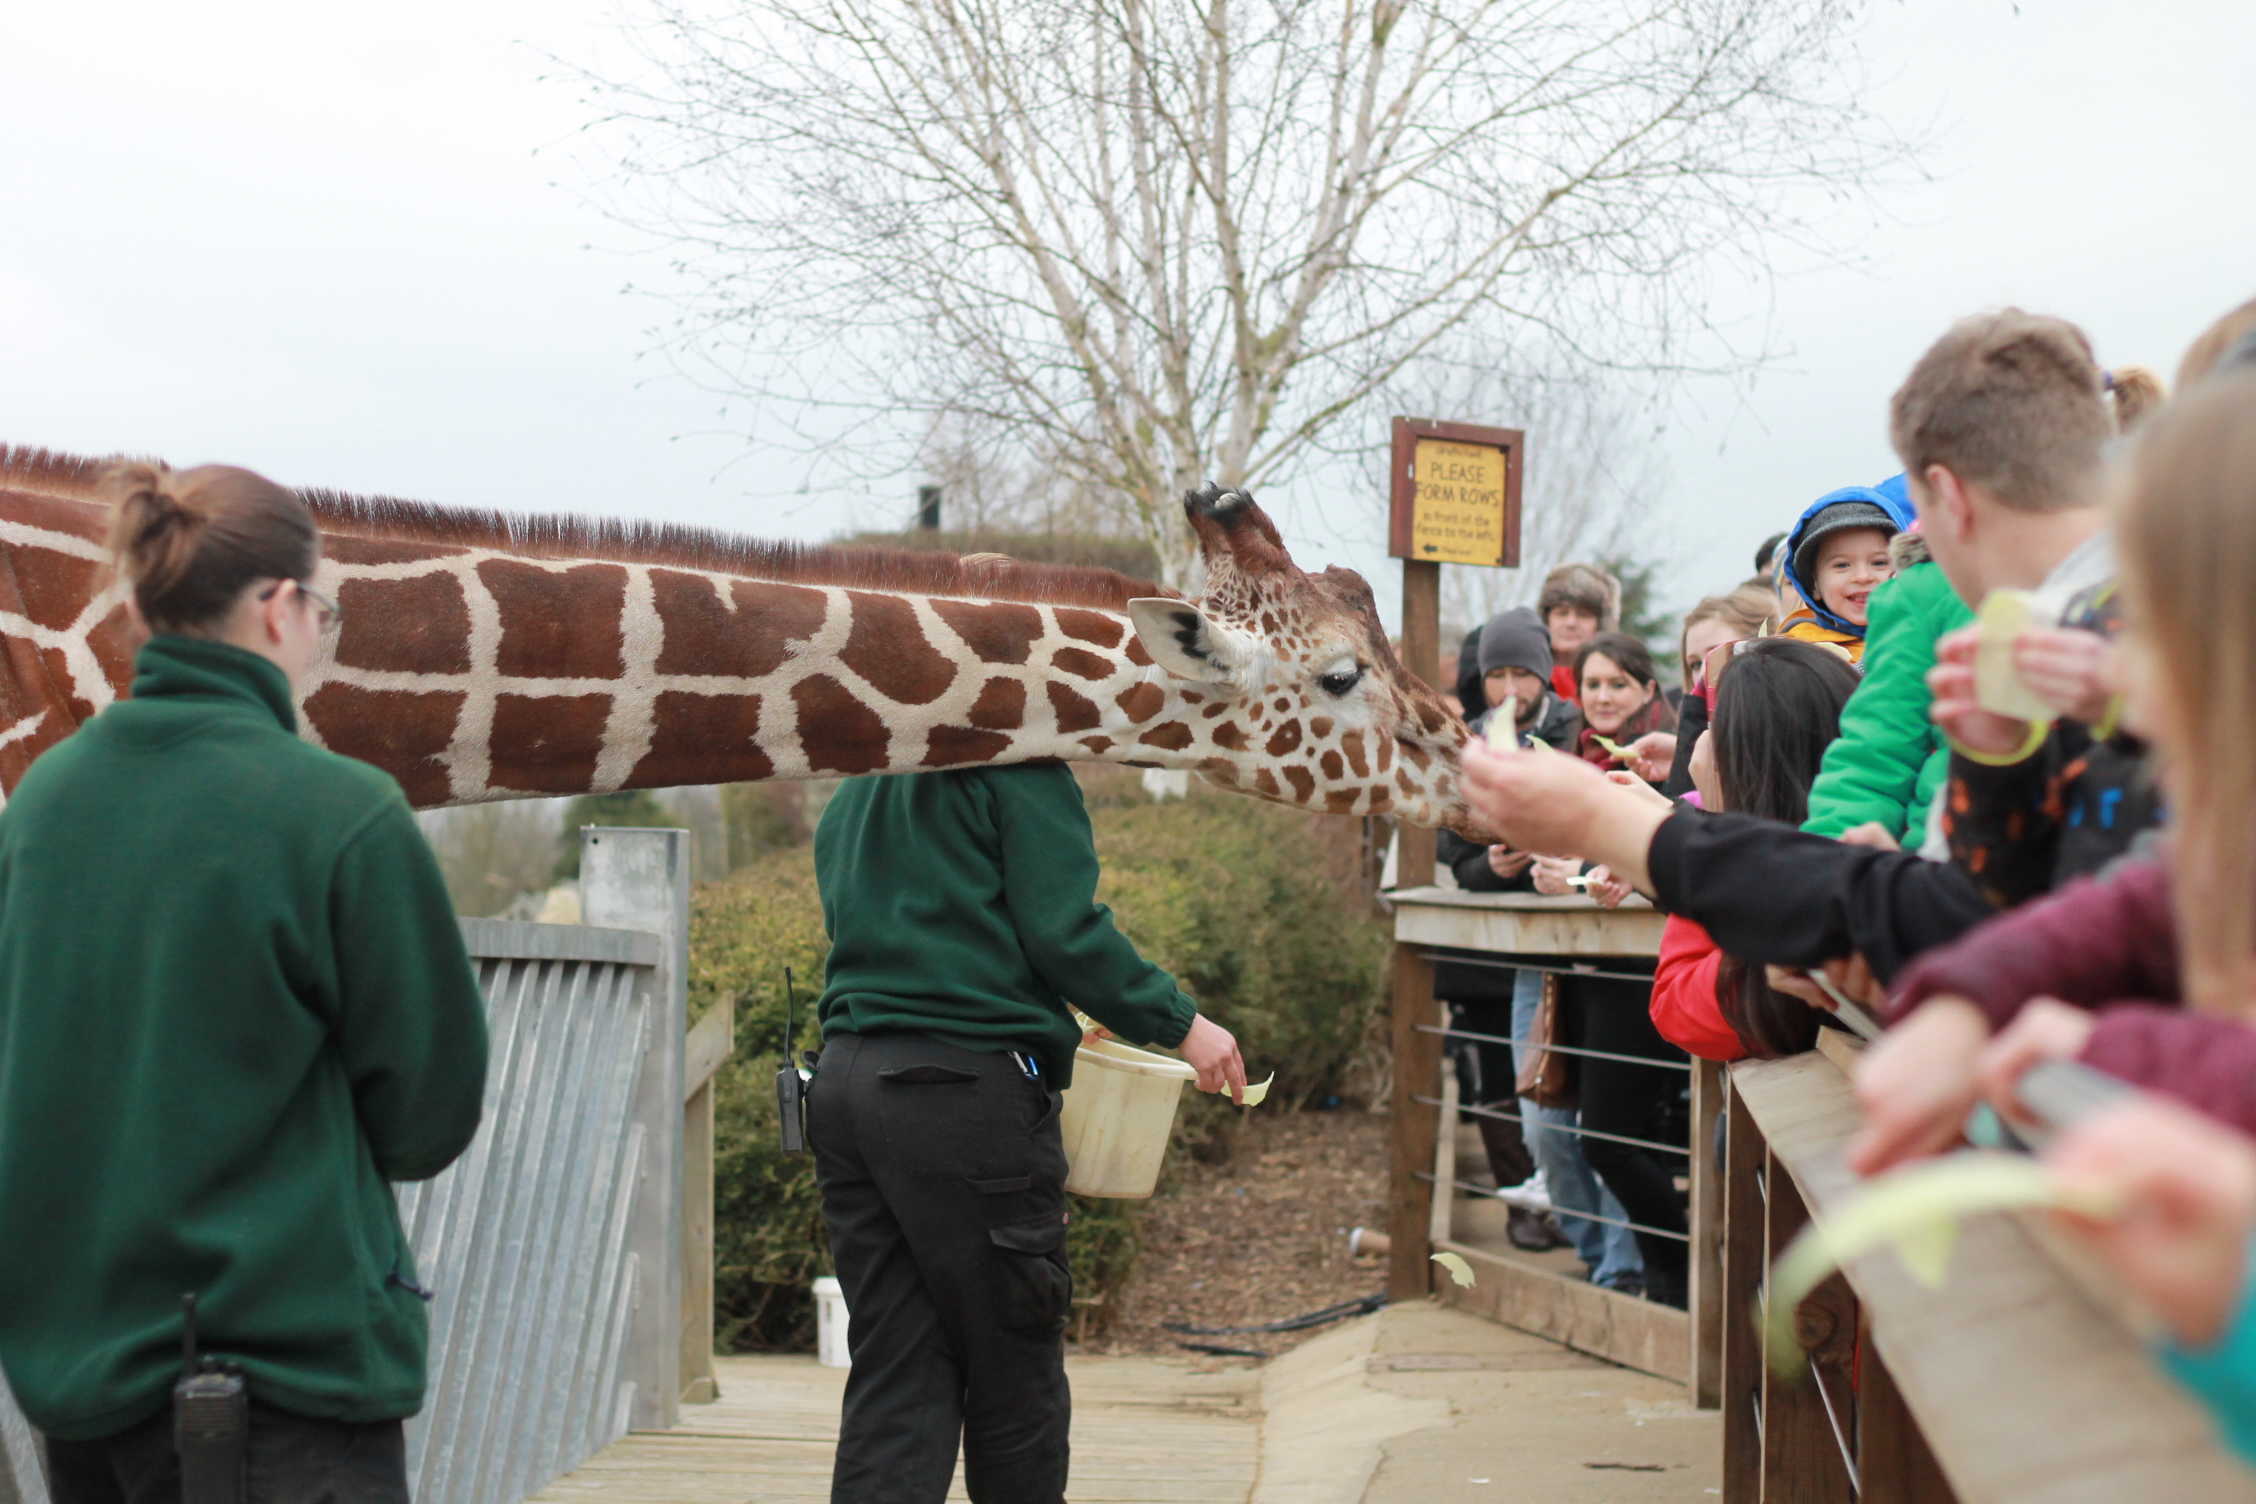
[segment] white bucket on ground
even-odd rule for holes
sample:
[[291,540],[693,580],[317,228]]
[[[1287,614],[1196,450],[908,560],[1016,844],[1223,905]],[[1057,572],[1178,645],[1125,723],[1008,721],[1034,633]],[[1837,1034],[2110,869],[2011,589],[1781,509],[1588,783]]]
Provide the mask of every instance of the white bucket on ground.
[[817,1303],[818,1337],[818,1363],[822,1366],[841,1368],[851,1367],[848,1341],[848,1313],[840,1282],[834,1277],[820,1277],[813,1281],[811,1289]]
[[1061,1134],[1069,1168],[1064,1188],[1081,1195],[1127,1199],[1148,1198],[1153,1192],[1164,1159],[1183,1084],[1196,1079],[1196,1071],[1184,1061],[1107,1039],[1084,1043],[1076,1052],[1073,1085],[1062,1094]]

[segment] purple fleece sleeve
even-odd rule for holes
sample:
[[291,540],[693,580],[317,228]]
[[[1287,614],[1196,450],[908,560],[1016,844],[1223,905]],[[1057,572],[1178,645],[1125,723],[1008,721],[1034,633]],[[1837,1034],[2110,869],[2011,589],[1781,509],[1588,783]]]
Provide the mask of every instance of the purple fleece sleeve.
[[2244,1132],[2256,1135],[2256,1029],[2231,1019],[2148,1003],[2106,1007],[2080,1057],[2083,1062],[2118,1079],[2174,1097],[2187,1105]]
[[1888,1022],[1901,1019],[1931,997],[1950,994],[1974,1003],[2000,1028],[2029,1000],[2046,995],[2088,1009],[2122,998],[2176,998],[2179,993],[2168,871],[2160,861],[2128,862],[2101,878],[2084,879],[1978,926],[1961,938],[1920,958],[1897,979]]

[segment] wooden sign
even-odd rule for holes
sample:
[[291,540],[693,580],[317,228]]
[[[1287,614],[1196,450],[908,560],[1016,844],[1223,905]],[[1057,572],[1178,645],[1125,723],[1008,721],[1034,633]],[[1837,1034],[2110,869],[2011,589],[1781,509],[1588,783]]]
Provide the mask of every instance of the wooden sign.
[[1389,555],[1419,562],[1517,567],[1520,554],[1520,513],[1524,442],[1523,431],[1440,421],[1397,418],[1392,421]]

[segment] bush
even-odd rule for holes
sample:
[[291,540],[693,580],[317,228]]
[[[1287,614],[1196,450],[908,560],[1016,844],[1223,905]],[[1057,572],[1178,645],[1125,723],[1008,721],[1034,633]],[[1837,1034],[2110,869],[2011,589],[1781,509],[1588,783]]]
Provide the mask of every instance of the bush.
[[[1389,933],[1367,904],[1326,875],[1334,868],[1316,818],[1232,795],[1204,794],[1184,802],[1100,807],[1094,819],[1105,873],[1100,895],[1144,954],[1171,970],[1206,1012],[1239,1034],[1252,1069],[1278,1073],[1269,1112],[1337,1093],[1350,1070],[1377,1005]],[[827,950],[809,846],[774,852],[746,872],[698,888],[692,920],[689,1001],[692,1019],[726,998],[737,1001],[736,1051],[716,1080],[716,1340],[727,1350],[811,1347],[814,1319],[806,1284],[829,1267],[811,1158],[783,1155],[777,1147],[772,1080],[783,1054],[784,967],[793,968],[798,990],[795,1049],[819,1044],[813,1012]],[[1133,1264],[1141,1202],[1074,1198],[1068,1247],[1079,1295],[1103,1297],[1120,1286]],[[1226,1143],[1231,1110],[1210,1099],[1195,1099],[1178,1121],[1178,1148],[1197,1150]]]

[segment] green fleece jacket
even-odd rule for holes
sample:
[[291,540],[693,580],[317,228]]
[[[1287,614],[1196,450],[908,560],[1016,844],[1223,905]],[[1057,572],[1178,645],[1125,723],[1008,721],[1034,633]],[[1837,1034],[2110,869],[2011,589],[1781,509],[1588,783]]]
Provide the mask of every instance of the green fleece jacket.
[[1841,714],[1839,736],[1828,749],[1810,796],[1805,831],[1836,838],[1857,825],[1878,821],[1907,848],[1920,845],[1929,806],[1945,780],[1949,753],[1929,715],[1930,696],[1925,677],[1934,665],[1936,639],[1974,619],[1912,533],[1897,539],[1899,573],[1872,594],[1862,680]]
[[426,1304],[387,1181],[434,1176],[466,1147],[479,1120],[488,1054],[483,1005],[438,868],[396,784],[384,773],[299,740],[288,682],[272,662],[225,644],[165,635],[141,649],[131,695],[36,760],[0,817],[0,1366],[31,1423],[60,1439],[100,1439],[163,1407],[179,1368],[182,1292],[196,1292],[204,1349],[244,1369],[254,1399],[303,1416],[361,1422],[404,1417],[419,1409],[425,1389]]
[[1069,1001],[1131,1043],[1176,1046],[1186,1034],[1197,1010],[1166,971],[1142,958],[1094,897],[1099,873],[1090,824],[1076,778],[1062,763],[855,778],[843,783],[825,810],[815,835],[815,858],[825,922],[832,941],[819,1011],[825,1035],[913,1031],[971,1049],[1031,1051],[1056,1087],[1068,1085],[1080,1031],[1066,1010]]

